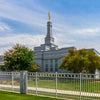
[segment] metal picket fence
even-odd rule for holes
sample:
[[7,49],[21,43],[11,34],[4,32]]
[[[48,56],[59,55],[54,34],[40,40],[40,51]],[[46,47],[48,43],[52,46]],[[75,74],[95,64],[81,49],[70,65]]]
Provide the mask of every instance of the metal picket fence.
[[28,86],[31,86],[35,88],[28,88],[28,92],[31,93],[36,93],[36,95],[39,94],[52,95],[58,97],[62,97],[60,96],[64,97],[71,98],[78,100],[78,99],[81,100],[86,100],[84,99],[91,100],[99,100],[100,98],[100,75],[94,74],[83,74],[79,73],[81,74],[71,73],[28,73]]
[[0,72],[0,89],[2,90],[6,90],[15,92],[19,92],[20,88],[20,72]]
[[[39,95],[53,96],[58,97],[63,97],[69,99],[67,98],[74,100],[100,100],[100,75],[98,74],[91,74],[73,73],[49,73],[31,72],[27,72],[26,79],[28,80],[24,81],[28,83],[26,85],[27,93],[29,93]],[[10,90],[11,91],[16,92],[20,92],[21,85],[20,84],[20,72],[0,72],[0,89]]]

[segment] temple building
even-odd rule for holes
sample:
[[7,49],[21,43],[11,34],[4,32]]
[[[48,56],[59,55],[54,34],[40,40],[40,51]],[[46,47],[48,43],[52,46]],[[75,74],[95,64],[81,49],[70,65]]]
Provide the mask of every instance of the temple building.
[[71,49],[76,49],[75,47],[71,47],[61,48],[59,49],[57,45],[54,44],[54,38],[52,34],[52,22],[49,20],[47,23],[47,34],[45,38],[45,44],[41,44],[40,46],[36,47],[34,47],[34,50],[36,54],[35,59],[36,64],[40,66],[40,71],[45,72],[61,72],[65,70],[62,70],[58,69],[58,67],[62,60],[61,59],[65,57],[68,53],[68,50]]
[[[62,62],[62,58],[63,58],[68,54],[68,50],[71,49],[77,50],[76,49],[75,47],[68,47],[62,48],[58,48],[58,46],[54,44],[54,38],[52,34],[52,22],[51,22],[49,17],[49,20],[47,23],[47,34],[45,38],[45,44],[41,44],[40,46],[36,47],[34,47],[34,50],[36,54],[35,56],[35,60],[36,64],[40,66],[40,71],[43,72],[66,72],[66,70],[64,70],[58,69],[58,67],[61,63]],[[94,49],[86,49],[88,50],[92,50],[98,55],[100,54]]]

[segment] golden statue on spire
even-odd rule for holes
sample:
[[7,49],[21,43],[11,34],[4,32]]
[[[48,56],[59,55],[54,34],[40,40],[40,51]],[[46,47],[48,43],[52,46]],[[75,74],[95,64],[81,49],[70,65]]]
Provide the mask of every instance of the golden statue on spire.
[[49,20],[51,19],[50,14],[50,12],[48,12]]

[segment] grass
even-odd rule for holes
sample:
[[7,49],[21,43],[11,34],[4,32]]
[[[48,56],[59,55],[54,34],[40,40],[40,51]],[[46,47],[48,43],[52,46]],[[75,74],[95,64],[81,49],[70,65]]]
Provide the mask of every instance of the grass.
[[[75,80],[71,79],[71,80],[66,79],[68,80],[64,79],[66,80],[60,79],[58,79],[57,85],[57,89],[61,90],[65,90],[78,91],[80,90],[80,82],[79,80]],[[96,81],[90,80],[82,80],[81,82],[81,86],[82,92],[89,92],[96,93],[100,93],[100,80],[94,80]],[[50,79],[44,78],[40,79],[38,78],[37,82],[37,86],[42,88],[55,89],[56,87],[56,81],[54,79]],[[69,95],[65,94],[67,95],[62,94],[58,94],[58,97],[65,97],[69,99],[71,98],[71,100],[79,100],[78,97],[80,96]],[[35,87],[36,85],[36,80],[33,78],[28,78],[28,86],[31,87]],[[39,94],[47,96],[51,96],[55,97],[55,93],[44,92],[38,91],[38,95]],[[20,84],[19,80],[14,80],[14,86],[16,86],[20,85],[19,82]],[[9,81],[2,81],[2,84],[7,84],[11,85],[11,82]],[[37,91],[29,90],[28,89],[28,93],[35,94],[36,92]],[[21,93],[21,97],[23,98],[19,99],[16,100],[27,100],[29,99],[24,99],[23,95]],[[81,97],[84,98],[88,98],[85,100],[91,100],[92,97]],[[11,88],[4,88],[5,90],[11,90]],[[97,99],[99,100],[100,98],[94,97],[93,100]],[[19,91],[19,88],[18,90],[14,89],[14,91]],[[50,100],[48,99],[43,99],[44,100]],[[40,99],[38,99],[34,98],[37,100],[38,100]],[[6,100],[10,100],[12,99],[8,99]],[[3,88],[2,88],[0,87],[2,90]],[[0,100],[4,100],[2,99],[0,99]],[[36,95],[35,97],[37,97]],[[84,100],[83,98],[82,100]],[[40,100],[43,100],[41,99]]]
[[[59,94],[58,92],[57,97],[59,98],[63,98],[65,100],[65,99],[68,100],[80,100],[80,96],[73,95],[63,94]],[[85,96],[81,96],[81,100],[100,100],[100,98],[98,97],[93,97]],[[40,91],[37,93],[45,96],[49,96],[48,95],[52,97],[55,97],[56,94],[54,93],[44,92],[40,92]],[[33,94],[33,91],[29,91],[29,92]],[[36,92],[35,90],[34,93]]]
[[[71,79],[70,80],[66,79],[68,80],[64,79],[66,80],[60,79],[58,79],[57,85],[57,89],[62,90],[67,90],[76,91],[80,91],[80,81],[79,80],[75,80]],[[94,80],[96,81],[90,80],[82,80],[81,83],[81,91],[84,92],[85,92],[100,93],[100,80]],[[55,89],[56,87],[56,81],[53,79],[49,79],[49,80],[45,78],[43,79],[39,79],[38,77],[37,86],[41,88]],[[35,78],[29,78],[28,81],[28,86],[31,87],[36,87],[36,82]],[[14,86],[16,86],[20,85],[20,80],[14,80]],[[11,81],[1,81],[0,83],[4,84],[11,85]]]
[[61,100],[59,99],[46,97],[35,96],[33,95],[28,95],[15,93],[10,92],[0,91],[0,100]]
[[[43,97],[43,96],[48,96],[49,95],[35,96],[35,95],[18,94],[18,93],[13,93],[13,92],[0,91],[0,100],[62,100],[63,99],[64,100],[66,99],[66,100],[80,100],[80,96],[75,96],[75,95],[72,96],[72,95],[61,95],[61,94],[58,94],[58,97],[60,97],[61,98],[62,97],[62,99],[59,99],[57,98],[57,99],[56,98],[52,98],[52,96],[49,97]],[[85,97],[83,96],[81,97],[81,100],[85,100],[86,99],[86,100],[100,100],[100,98],[97,98],[97,97],[92,97],[92,98],[91,97]],[[64,97],[64,98],[63,98]]]
[[[67,90],[76,91],[80,91],[80,80],[77,79],[77,80],[69,78],[70,79],[66,78],[68,79],[64,78],[65,79],[61,78],[58,78],[57,81],[57,89],[60,90]],[[83,80],[81,80],[81,91],[84,92],[99,93],[100,93],[100,80],[98,80],[94,79],[96,80],[87,79],[89,80],[85,79]],[[38,78],[37,81],[37,87],[40,88],[56,89],[56,81],[54,76],[54,78],[52,77],[53,78],[49,77],[40,77],[42,78]],[[30,77],[32,78],[28,78],[28,87],[36,87],[36,81],[35,77]],[[16,99],[14,100],[30,100],[28,99],[27,99],[27,95],[24,96],[23,94],[16,94],[12,93],[16,96]],[[75,99],[73,100],[79,100],[78,98],[79,96],[70,95],[58,94],[59,97],[73,98],[77,98]],[[44,95],[46,96],[50,95],[48,96],[54,96],[55,98],[55,93],[52,93],[40,91],[38,89],[38,94]],[[11,85],[12,85],[12,81],[10,80],[0,80],[0,84]],[[13,83],[15,87],[16,86],[19,86],[20,84],[20,80],[18,79],[14,79]],[[34,94],[37,92],[34,90],[28,90],[28,93]],[[48,99],[39,99],[35,98],[38,96],[33,96],[33,100],[35,99],[38,100],[50,100]],[[12,90],[13,89],[9,88],[0,87],[2,89],[8,90]],[[91,97],[82,97],[85,98],[89,98],[86,100],[91,100]],[[19,89],[14,89],[14,91],[19,91]],[[14,99],[11,99],[7,98],[7,99],[4,100],[12,100]],[[1,96],[2,92],[0,92],[0,98],[1,97],[3,96]],[[10,93],[5,93],[6,95],[5,97]],[[94,97],[93,100],[97,99],[98,98]],[[19,96],[21,96],[21,99],[19,99]],[[9,95],[10,98],[13,97]],[[1,98],[0,99],[1,100],[3,100],[4,98],[1,99]],[[17,95],[19,95],[18,97],[17,99]],[[99,97],[98,100],[100,99]],[[10,94],[12,94],[11,92]],[[84,100],[83,98],[82,100]]]
[[[65,80],[67,79],[64,80],[60,79],[62,80],[58,80],[57,85],[57,89],[62,90],[67,90],[76,91],[80,91],[80,81],[78,80]],[[95,81],[91,80],[82,80],[81,85],[81,91],[84,92],[85,92],[100,93],[100,81],[98,80]],[[56,81],[54,80],[49,80],[43,79],[45,80],[38,80],[37,85],[38,87],[45,88],[55,89],[56,87]],[[36,84],[35,80],[31,79],[29,79],[28,82],[28,86],[33,87],[37,86],[36,85]]]

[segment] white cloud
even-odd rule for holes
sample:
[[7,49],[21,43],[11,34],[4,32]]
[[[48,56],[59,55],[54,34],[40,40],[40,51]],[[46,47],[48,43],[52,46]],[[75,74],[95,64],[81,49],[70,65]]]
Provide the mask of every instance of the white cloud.
[[100,32],[100,28],[89,28],[85,29],[82,29],[74,30],[73,33],[81,34],[86,35],[96,35],[96,33]]
[[[36,46],[38,46],[44,43],[44,41],[45,35],[37,35],[23,34],[14,34],[16,35],[11,35],[3,37],[0,37],[0,54],[2,54],[7,50],[11,48],[11,47],[17,43],[22,44],[30,48],[31,49],[32,49]],[[95,43],[97,42],[91,41],[87,41],[89,42],[80,40],[78,41],[79,40],[75,40],[72,38],[68,38],[66,35],[58,33],[54,35],[55,39],[55,44],[57,44],[60,48],[63,47],[68,47],[75,46],[77,48],[94,48],[100,51],[99,44]]]
[[[17,43],[25,45],[32,49],[36,46],[38,46],[45,43],[44,42],[45,35],[37,35],[23,34],[14,34],[16,35],[10,34],[9,36],[1,37],[0,38],[0,53],[2,54],[7,50],[11,48],[11,47]],[[60,47],[70,46],[69,43],[71,43],[75,42],[75,40],[69,39],[64,36],[65,35],[58,33],[60,34],[55,34],[54,38],[55,36],[55,44],[56,44]]]
[[15,5],[11,2],[3,1],[4,0],[0,1],[0,17],[2,17],[17,21],[31,25],[43,27],[46,26],[42,23],[45,22],[46,17],[44,13],[43,15],[42,11],[41,13],[39,12],[37,12],[33,10],[33,11],[30,9],[25,8],[21,6]]
[[[96,37],[91,39],[91,38],[88,37],[88,39],[82,39],[82,37],[78,39],[79,38],[75,39],[73,36],[72,38],[67,36],[67,34],[56,33],[55,36],[54,34],[56,44],[61,48],[62,47],[69,47],[73,46],[77,48],[78,49],[86,48],[87,49],[94,48],[99,52],[100,52],[100,48],[99,43],[100,43],[98,39],[97,40],[95,39]],[[77,37],[78,37],[78,36],[77,35]],[[85,35],[85,37],[86,37],[86,36]]]
[[0,47],[0,55],[3,55],[6,50],[11,49],[11,46],[6,46],[4,47]]
[[74,46],[74,44],[78,41],[68,36],[66,35],[68,34],[56,33],[55,35],[54,33],[55,42],[56,46],[57,44],[59,48],[70,47]]
[[42,43],[44,43],[44,35],[34,35],[24,34],[20,34],[18,35],[11,35],[4,37],[0,37],[0,52],[2,55],[5,51],[6,50],[7,50],[17,43],[25,45],[30,48],[33,49],[34,46],[37,46],[41,44]]
[[73,43],[77,41],[76,40],[69,38],[64,34],[58,33],[57,33],[54,35],[55,39],[55,43],[59,45],[59,47],[72,46]]
[[40,44],[43,43],[44,35],[34,35],[24,34],[21,34],[17,35],[11,35],[3,37],[0,37],[0,46],[8,45],[12,44],[21,43],[19,44],[31,45],[35,46]]
[[4,32],[7,31],[5,32],[9,31],[8,32],[12,30],[6,23],[0,22],[0,32]]

